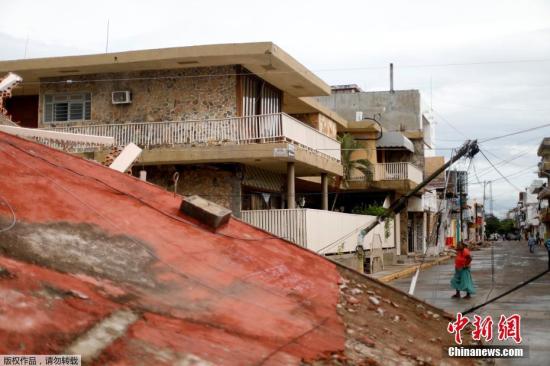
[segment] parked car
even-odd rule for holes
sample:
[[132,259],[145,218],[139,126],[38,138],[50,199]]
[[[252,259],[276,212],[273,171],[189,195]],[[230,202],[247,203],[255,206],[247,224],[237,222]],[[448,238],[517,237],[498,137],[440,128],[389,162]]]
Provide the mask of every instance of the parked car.
[[488,239],[490,241],[496,241],[501,240],[501,236],[498,233],[494,233],[490,235]]
[[520,234],[514,233],[509,233],[507,234],[506,235],[506,239],[509,240],[520,240]]

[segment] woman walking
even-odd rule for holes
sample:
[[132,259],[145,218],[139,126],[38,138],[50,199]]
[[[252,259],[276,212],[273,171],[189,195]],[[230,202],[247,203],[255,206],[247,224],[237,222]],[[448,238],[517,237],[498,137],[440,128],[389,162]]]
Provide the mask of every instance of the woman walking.
[[472,294],[476,293],[470,270],[470,265],[472,258],[465,242],[460,242],[457,247],[455,261],[455,273],[451,281],[451,285],[456,291],[455,295],[451,296],[454,298],[461,298],[460,292],[462,291],[466,292],[466,296],[463,298],[470,298]]

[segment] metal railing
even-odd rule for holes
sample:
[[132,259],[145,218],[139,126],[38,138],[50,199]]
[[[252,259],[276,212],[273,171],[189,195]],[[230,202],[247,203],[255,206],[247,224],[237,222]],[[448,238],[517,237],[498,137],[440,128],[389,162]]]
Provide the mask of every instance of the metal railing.
[[85,134],[72,133],[57,131],[42,130],[38,129],[4,125],[0,125],[0,131],[38,142],[39,143],[64,151],[79,151],[113,146],[115,138],[107,136],[101,136]]
[[132,142],[143,148],[148,149],[159,147],[184,145],[199,146],[206,145],[245,144],[280,142],[291,142],[311,151],[339,161],[340,157],[340,143],[290,116],[283,113],[252,116],[232,117],[223,119],[156,122],[122,123],[118,124],[92,124],[73,126],[52,127],[47,129],[65,132],[114,137],[116,146],[124,146]]
[[[246,210],[241,212],[243,221],[313,251],[324,254],[334,254],[340,252],[354,252],[358,243],[360,230],[377,218],[373,216],[352,214],[314,209],[301,208],[297,209]],[[380,224],[363,239],[362,245],[368,250],[372,248],[372,244],[375,236],[379,236],[382,241],[381,247],[386,248],[395,247],[396,241],[394,230],[394,222],[392,219],[390,225]]]
[[241,210],[242,220],[246,222],[303,247],[307,247],[306,209],[278,209],[274,210]]
[[423,173],[419,168],[408,162],[397,162],[395,163],[378,163],[373,165],[374,174],[370,175],[365,175],[358,171],[352,173],[351,180],[354,181],[385,181],[406,180],[410,180],[416,183],[420,183],[423,179]]
[[380,163],[375,165],[375,171],[374,180],[379,181],[404,180],[408,179],[416,183],[420,183],[423,179],[422,171],[411,163],[405,162],[400,162],[396,163]]

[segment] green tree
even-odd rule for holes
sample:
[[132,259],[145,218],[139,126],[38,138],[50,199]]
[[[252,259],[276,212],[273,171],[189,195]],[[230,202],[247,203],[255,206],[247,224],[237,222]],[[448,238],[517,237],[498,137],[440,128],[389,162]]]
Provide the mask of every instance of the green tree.
[[499,234],[506,234],[511,233],[515,231],[514,222],[513,220],[509,219],[505,219],[500,221],[499,229],[498,230]]
[[487,215],[486,218],[486,228],[485,226],[486,235],[489,236],[493,234],[498,232],[500,228],[500,221],[496,216],[492,215]]
[[372,164],[366,159],[362,159],[352,160],[352,155],[354,151],[359,150],[363,148],[355,138],[350,133],[346,133],[339,138],[339,142],[341,143],[341,163],[343,167],[343,173],[342,177],[337,177],[335,183],[337,190],[332,207],[333,211],[338,198],[340,186],[345,188],[349,187],[349,182],[353,179],[352,175],[354,171],[359,171],[365,178],[368,181],[372,180],[373,171],[372,170]]

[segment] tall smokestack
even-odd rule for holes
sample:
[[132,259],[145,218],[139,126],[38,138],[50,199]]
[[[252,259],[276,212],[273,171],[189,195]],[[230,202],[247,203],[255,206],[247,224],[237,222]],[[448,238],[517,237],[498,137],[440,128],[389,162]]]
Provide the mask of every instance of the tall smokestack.
[[394,91],[394,86],[393,69],[393,63],[390,63],[390,92],[393,93]]

